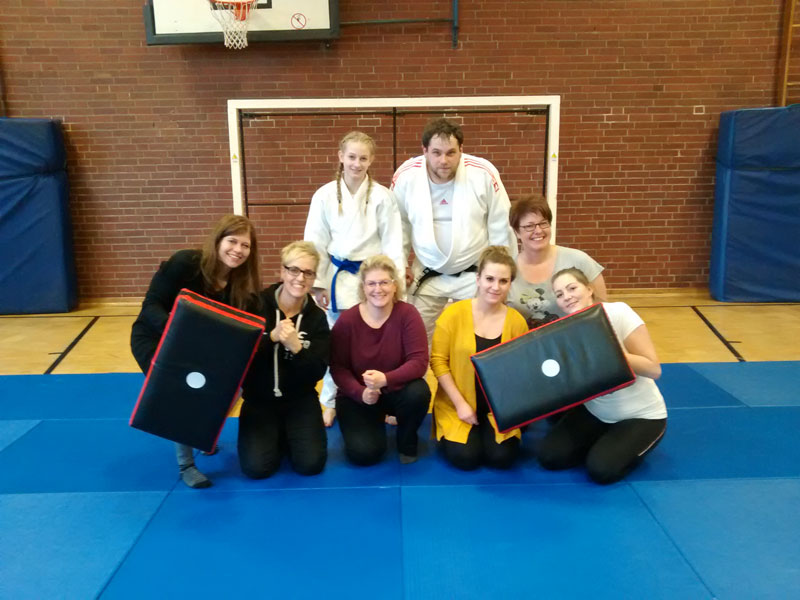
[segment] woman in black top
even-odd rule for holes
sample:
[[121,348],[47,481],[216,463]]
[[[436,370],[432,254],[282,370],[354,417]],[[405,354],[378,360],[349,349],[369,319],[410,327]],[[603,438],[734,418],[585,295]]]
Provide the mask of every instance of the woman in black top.
[[299,474],[314,475],[322,471],[327,460],[327,439],[319,398],[315,386],[325,373],[329,361],[330,333],[325,313],[316,305],[310,293],[319,263],[319,255],[312,242],[293,242],[281,250],[281,281],[261,292],[262,306],[260,312],[267,322],[266,331],[243,386],[243,402],[239,419],[238,450],[241,471],[250,478],[259,479],[268,477],[277,472],[284,454],[288,454],[292,468]]
[[[259,307],[259,277],[256,234],[253,225],[245,216],[227,215],[220,220],[207,238],[202,250],[182,250],[177,252],[168,260],[162,263],[153,277],[142,304],[141,311],[132,327],[131,338],[131,348],[134,357],[143,372],[147,373],[176,298],[181,289],[185,288],[215,300],[243,310],[254,311]],[[211,481],[195,467],[192,447],[176,443],[176,453],[182,480],[190,487],[198,488],[210,487]]]

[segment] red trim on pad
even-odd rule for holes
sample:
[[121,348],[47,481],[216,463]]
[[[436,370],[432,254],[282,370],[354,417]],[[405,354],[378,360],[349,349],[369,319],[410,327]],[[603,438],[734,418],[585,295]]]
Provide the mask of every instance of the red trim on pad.
[[237,320],[257,327],[264,326],[266,322],[264,318],[203,296],[187,289],[182,289],[176,299],[176,303],[173,307],[174,310],[178,300],[182,297],[188,301],[200,306],[204,306],[217,313],[232,317]]
[[[177,296],[148,369],[144,382],[129,420],[129,426],[131,426],[147,386],[155,364],[180,301],[184,300],[194,305],[257,328],[264,332],[266,323],[265,318],[258,316],[206,297],[187,289],[182,289]],[[259,341],[254,345],[233,397],[229,403],[226,416],[240,396],[243,383],[247,373],[259,346]],[[213,448],[217,443],[225,424],[224,420],[214,440]]]
[[151,360],[144,382],[129,420],[129,426],[132,426],[132,423],[150,378],[156,358],[160,351],[165,338],[165,334],[168,330],[172,321],[177,306],[183,292],[188,290],[181,290],[173,303],[173,307],[170,313],[166,324],[160,338],[155,352]]
[[[558,409],[534,418],[514,426],[502,430],[498,429],[499,433],[506,433],[525,426],[529,424],[568,410],[597,398],[614,392],[629,386],[635,382],[636,376],[623,352],[623,358],[631,376],[631,380],[624,383]],[[470,356],[477,356],[490,351],[541,328],[546,327],[560,321],[589,310],[598,305],[606,315],[608,321],[608,316],[601,302],[597,302],[588,307],[534,328],[520,335],[505,341],[497,345]],[[478,373],[474,363],[470,360],[478,382],[484,397],[486,396],[490,411],[497,424],[497,420],[482,381]]]

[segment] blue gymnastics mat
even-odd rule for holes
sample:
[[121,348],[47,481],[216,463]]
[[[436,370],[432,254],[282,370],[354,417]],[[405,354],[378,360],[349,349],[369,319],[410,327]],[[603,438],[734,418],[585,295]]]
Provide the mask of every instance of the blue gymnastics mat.
[[[744,405],[736,396],[714,382],[691,365],[687,364],[663,364],[662,369],[662,375],[658,382],[658,386],[664,397],[668,410],[679,408],[701,408],[735,406],[740,406]],[[720,363],[720,365],[735,364],[738,363]]]
[[0,598],[16,599],[73,598],[91,598],[97,595],[125,557],[165,497],[165,493],[149,492],[127,492],[123,493],[77,493],[9,494],[0,495],[0,521],[2,528],[0,539]]
[[719,363],[708,363],[693,365],[692,369],[720,388],[735,396],[743,403],[749,406],[800,406],[800,394],[797,387],[800,382],[800,361],[778,361],[773,362]]
[[[634,492],[626,485],[607,487],[584,485],[418,487],[403,489],[403,532],[407,598],[479,599],[504,597],[510,593],[519,597],[556,598],[711,598],[710,594]],[[624,549],[624,556],[608,550],[612,548]]]
[[711,478],[715,479],[765,477],[800,477],[800,413],[800,407],[743,408],[709,408],[673,411],[669,417],[666,434],[662,442],[630,476],[631,480],[700,479]]
[[24,435],[41,421],[35,420],[4,420],[0,422],[0,452],[8,446]]
[[800,479],[756,479],[752,480],[726,480],[635,483],[633,487],[647,505],[666,532],[717,598],[750,600],[756,598],[781,600],[796,596],[800,586],[800,546],[798,542],[797,509],[800,504]]
[[143,374],[113,373],[109,374],[31,375],[0,376],[0,419],[65,419],[88,418],[129,418],[144,380]]
[[173,443],[141,433],[128,427],[126,420],[44,420],[0,452],[0,493],[67,492],[146,491],[152,490],[167,491],[174,487],[178,479]]
[[522,460],[510,471],[456,471],[444,461],[429,438],[430,416],[421,429],[421,458],[411,466],[398,464],[391,427],[388,457],[376,467],[360,468],[346,464],[339,427],[329,429],[329,461],[322,475],[311,477],[296,476],[286,463],[273,478],[251,482],[239,472],[236,450],[238,419],[227,419],[217,456],[197,456],[197,465],[215,481],[209,490],[191,490],[179,482],[173,444],[127,426],[142,375],[0,377],[0,598],[46,598],[239,597],[429,599],[516,596],[552,598],[790,598],[798,588],[800,521],[794,517],[800,498],[800,407],[793,401],[799,363],[665,364],[661,385],[670,413],[666,437],[627,480],[611,486],[594,486],[581,468],[555,473],[539,468],[533,450],[549,425],[537,422],[524,433]]
[[101,598],[293,598],[300,599],[376,597],[389,600],[403,598],[400,494],[398,488],[344,488],[319,490],[281,490],[239,493],[215,491],[199,494],[171,494],[103,593]]

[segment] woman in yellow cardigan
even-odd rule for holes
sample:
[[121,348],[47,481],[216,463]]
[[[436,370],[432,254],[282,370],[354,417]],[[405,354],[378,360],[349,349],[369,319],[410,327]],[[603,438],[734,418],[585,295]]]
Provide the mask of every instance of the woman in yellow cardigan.
[[440,384],[433,402],[435,435],[449,463],[463,470],[473,470],[482,463],[495,468],[509,468],[518,456],[521,433],[519,429],[503,434],[498,432],[485,396],[479,386],[470,359],[471,355],[525,333],[528,329],[524,318],[514,309],[506,306],[505,301],[516,272],[516,264],[504,246],[489,246],[481,255],[478,265],[476,298],[456,302],[446,309],[437,321],[432,340],[431,367]]

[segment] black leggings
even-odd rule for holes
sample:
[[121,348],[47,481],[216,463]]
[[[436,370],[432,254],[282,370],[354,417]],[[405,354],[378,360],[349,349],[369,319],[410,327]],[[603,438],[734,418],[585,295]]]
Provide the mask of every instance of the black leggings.
[[327,437],[320,405],[316,393],[288,398],[269,398],[261,402],[243,402],[239,418],[238,451],[241,470],[247,476],[254,479],[262,479],[273,475],[279,468],[283,455],[288,454],[293,471],[303,475],[314,475],[323,471],[327,458]]
[[464,470],[474,470],[482,464],[498,469],[507,469],[511,467],[518,457],[520,452],[520,439],[515,437],[510,438],[498,444],[495,439],[495,431],[488,418],[488,413],[481,410],[482,414],[478,414],[478,425],[472,427],[466,443],[460,443],[442,439],[439,445],[446,459],[457,468]]
[[409,456],[417,456],[418,436],[417,432],[427,413],[430,401],[430,390],[424,379],[414,379],[399,390],[381,394],[375,404],[367,405],[344,396],[337,396],[336,409],[340,428],[344,440],[346,456],[352,463],[365,466],[375,464],[383,459],[387,446],[385,419],[386,414],[397,417],[397,448],[399,453]]
[[550,470],[569,469],[585,463],[589,477],[597,483],[606,484],[616,482],[627,476],[660,441],[665,433],[667,419],[630,419],[611,424],[602,422],[589,412],[585,406],[581,405],[566,412],[541,441],[536,452],[538,460],[543,467]]

